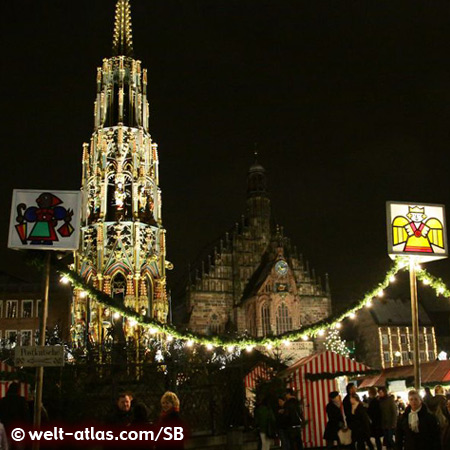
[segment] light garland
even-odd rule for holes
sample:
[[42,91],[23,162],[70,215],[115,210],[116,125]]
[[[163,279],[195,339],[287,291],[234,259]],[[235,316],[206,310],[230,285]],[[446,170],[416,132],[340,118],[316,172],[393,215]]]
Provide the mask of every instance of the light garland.
[[[93,300],[111,309],[115,314],[119,314],[129,320],[134,320],[136,324],[150,329],[152,333],[166,334],[167,340],[177,339],[184,341],[189,348],[195,344],[230,349],[251,351],[254,347],[263,346],[269,349],[282,346],[289,342],[314,338],[324,334],[326,330],[336,328],[346,319],[355,319],[356,313],[365,307],[371,307],[374,299],[383,295],[384,291],[391,283],[395,282],[395,275],[402,269],[408,269],[408,265],[405,259],[397,258],[392,266],[387,272],[382,282],[365,294],[363,298],[348,309],[333,316],[302,328],[285,333],[276,337],[262,337],[258,338],[244,337],[238,340],[231,338],[215,336],[209,336],[188,332],[181,332],[173,326],[142,315],[131,308],[127,307],[103,292],[86,283],[72,268],[68,268],[58,261],[54,261],[53,264],[64,280],[69,280],[73,287],[82,291]],[[431,275],[424,268],[417,268],[417,278],[422,281],[427,280],[428,285],[434,289],[438,295],[442,295],[450,298],[450,291],[442,280]],[[35,264],[42,266],[42,262],[35,260]]]

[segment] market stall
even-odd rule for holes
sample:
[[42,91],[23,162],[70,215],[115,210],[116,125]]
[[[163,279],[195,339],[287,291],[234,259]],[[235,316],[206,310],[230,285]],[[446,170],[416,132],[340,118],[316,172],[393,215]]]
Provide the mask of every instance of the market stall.
[[[366,391],[371,387],[380,387],[384,386],[388,387],[392,394],[402,397],[406,402],[408,390],[413,389],[414,383],[414,369],[413,365],[406,365],[383,369],[379,374],[364,377],[357,389],[362,392]],[[450,390],[450,360],[439,361],[435,360],[420,364],[421,372],[422,386],[426,386],[433,388],[437,385],[441,385]]]
[[307,423],[303,430],[303,440],[305,448],[321,447],[325,446],[325,442],[322,438],[327,420],[326,409],[329,393],[333,391],[339,391],[343,394],[343,389],[349,377],[353,378],[365,374],[374,372],[368,366],[330,351],[324,351],[301,359],[278,375],[285,379],[288,386],[294,389],[303,403],[305,416]]
[[9,386],[12,382],[16,381],[20,383],[20,392],[19,390],[20,395],[28,399],[30,390],[30,385],[24,382],[20,382],[15,376],[15,368],[3,362],[0,362],[0,398],[5,397]]

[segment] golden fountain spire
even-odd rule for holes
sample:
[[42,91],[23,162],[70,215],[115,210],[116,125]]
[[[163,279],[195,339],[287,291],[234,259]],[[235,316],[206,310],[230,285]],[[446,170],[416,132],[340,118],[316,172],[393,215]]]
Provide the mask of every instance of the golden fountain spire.
[[113,41],[113,56],[133,56],[132,28],[130,7],[129,0],[118,0],[116,5],[115,18]]

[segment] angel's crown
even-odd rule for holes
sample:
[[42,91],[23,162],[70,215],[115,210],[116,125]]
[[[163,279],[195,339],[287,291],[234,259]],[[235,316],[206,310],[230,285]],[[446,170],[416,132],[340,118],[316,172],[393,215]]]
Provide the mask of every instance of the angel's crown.
[[409,206],[409,213],[413,213],[424,214],[424,207],[419,207],[417,206],[413,207]]

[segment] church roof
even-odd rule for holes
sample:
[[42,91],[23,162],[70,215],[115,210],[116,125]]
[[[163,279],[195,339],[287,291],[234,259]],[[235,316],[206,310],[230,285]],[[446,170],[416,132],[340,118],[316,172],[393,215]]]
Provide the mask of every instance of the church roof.
[[245,288],[243,293],[241,302],[245,301],[245,299],[249,298],[257,294],[257,293],[269,275],[275,263],[275,260],[268,261],[268,254],[264,254],[261,263],[253,274],[250,278]]
[[[390,326],[411,325],[411,306],[410,302],[399,299],[387,299],[382,301],[376,301],[370,309],[370,313],[378,325],[383,326]],[[428,326],[432,325],[430,318],[421,304],[419,304],[419,323],[423,326]]]

